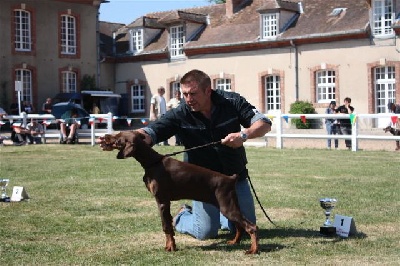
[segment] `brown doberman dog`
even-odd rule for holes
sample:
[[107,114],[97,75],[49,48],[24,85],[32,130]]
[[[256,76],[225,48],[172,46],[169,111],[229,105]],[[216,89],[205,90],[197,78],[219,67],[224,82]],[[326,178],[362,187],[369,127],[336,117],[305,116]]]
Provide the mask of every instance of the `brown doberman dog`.
[[259,252],[259,248],[257,232],[257,226],[244,217],[240,211],[235,187],[237,179],[237,175],[229,176],[201,167],[174,159],[168,156],[162,155],[157,152],[144,142],[144,136],[138,132],[134,131],[125,131],[114,135],[106,134],[104,140],[101,146],[103,150],[110,151],[114,149],[118,149],[117,159],[123,159],[129,157],[134,157],[141,165],[145,171],[143,179],[147,188],[153,195],[157,202],[161,218],[163,230],[166,236],[165,251],[176,251],[175,237],[170,210],[171,201],[186,199],[191,199],[206,202],[214,205],[230,220],[236,225],[236,234],[233,240],[227,242],[230,244],[236,244],[240,242],[242,234],[244,230],[251,236],[251,248],[245,254],[255,254]]

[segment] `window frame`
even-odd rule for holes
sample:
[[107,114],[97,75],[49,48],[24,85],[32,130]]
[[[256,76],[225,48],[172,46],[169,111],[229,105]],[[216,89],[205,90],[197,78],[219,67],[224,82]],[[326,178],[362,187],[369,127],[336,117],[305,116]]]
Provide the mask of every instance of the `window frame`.
[[232,90],[232,80],[229,78],[216,78],[214,81],[214,86],[215,90],[221,90],[231,92]]
[[185,42],[185,30],[184,25],[179,25],[175,26],[171,26],[169,32],[170,32],[169,36],[170,52],[170,57],[173,58],[180,58],[185,56],[183,49]]
[[61,73],[61,91],[64,93],[77,93],[78,91],[78,74],[74,71],[66,70],[62,70]]
[[[389,102],[396,102],[396,82],[395,73],[396,69],[395,66],[380,66],[373,69],[374,88],[375,102],[375,113],[385,113],[390,111],[386,109]],[[382,97],[379,97],[381,93]]]
[[[145,109],[146,107],[145,102],[146,98],[145,91],[145,85],[139,84],[133,84],[130,86],[131,106],[131,113],[145,113]],[[134,95],[134,93],[135,87],[138,92],[137,95]],[[140,108],[135,109],[135,106],[137,106]]]
[[[264,13],[266,14],[261,14],[261,39],[266,40],[270,39],[274,39],[278,36],[280,32],[279,29],[279,13]],[[267,26],[267,22],[269,23]]]
[[[60,17],[60,44],[61,48],[60,53],[63,55],[77,55],[78,51],[78,47],[77,42],[78,44],[77,25],[77,19],[75,16],[68,14],[61,14]],[[68,21],[68,19],[74,20],[72,21]]]
[[[395,17],[395,13],[394,9],[393,0],[373,0],[372,10],[372,23],[371,21],[372,29],[372,33],[374,37],[381,37],[381,38],[394,36],[394,31],[392,27]],[[389,9],[389,11],[386,10]]]
[[[32,14],[30,11],[22,9],[15,9],[13,10],[14,26],[14,50],[17,52],[31,52],[32,50]],[[28,16],[22,18],[22,14],[24,14]],[[17,16],[16,12],[20,13],[20,16]],[[18,17],[19,18],[19,22],[17,24],[17,22]],[[26,20],[25,23],[23,22],[24,18]],[[26,25],[25,27],[22,25]]]
[[[336,99],[337,90],[336,87],[336,71],[332,69],[321,69],[315,72],[315,97],[316,97],[315,101],[318,103],[329,103],[334,100]],[[326,82],[320,82],[321,78],[326,80]],[[328,81],[333,78],[333,81]],[[320,97],[324,95],[327,97]]]
[[130,32],[130,39],[129,41],[130,51],[135,54],[136,53],[143,51],[144,47],[144,32],[143,28],[138,28],[134,29],[131,29]]
[[14,70],[15,76],[15,81],[21,81],[23,89],[22,90],[21,100],[24,101],[28,101],[33,104],[33,75],[32,70],[24,68],[17,68]]
[[[282,106],[281,87],[281,77],[278,75],[268,75],[264,77],[264,88],[265,102],[265,106],[267,111],[276,111],[281,110]],[[271,94],[268,93],[271,92]]]

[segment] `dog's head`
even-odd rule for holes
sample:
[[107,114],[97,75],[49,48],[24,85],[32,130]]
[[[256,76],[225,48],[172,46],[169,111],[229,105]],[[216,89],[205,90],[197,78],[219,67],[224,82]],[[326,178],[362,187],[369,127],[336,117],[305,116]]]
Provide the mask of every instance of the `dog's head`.
[[116,134],[106,134],[101,145],[102,149],[106,151],[110,151],[118,148],[119,151],[117,155],[117,159],[124,159],[128,157],[134,157],[138,141],[142,141],[146,137],[140,133],[136,131],[126,131]]
[[400,130],[397,129],[390,126],[387,127],[383,129],[385,133],[389,132],[393,135],[395,136],[399,136],[400,134]]

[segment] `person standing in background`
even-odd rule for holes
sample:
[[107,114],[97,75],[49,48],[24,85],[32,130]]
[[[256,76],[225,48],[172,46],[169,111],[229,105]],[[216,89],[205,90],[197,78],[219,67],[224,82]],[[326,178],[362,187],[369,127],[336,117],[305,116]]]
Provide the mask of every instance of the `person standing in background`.
[[[161,86],[157,90],[157,94],[151,97],[150,115],[149,120],[151,121],[155,121],[157,120],[166,113],[167,110],[166,105],[166,101],[164,97],[165,92],[165,88]],[[167,140],[166,140],[162,143],[166,146],[169,145]]]
[[[338,120],[339,124],[339,134],[342,135],[351,135],[352,133],[352,126],[350,117],[345,119],[340,119]],[[354,111],[354,107],[350,105],[351,103],[351,98],[347,97],[344,100],[344,104],[340,106],[336,109],[336,113],[348,114],[352,114]],[[346,147],[350,150],[352,146],[352,144],[351,139],[346,139],[345,141]]]
[[[337,120],[335,119],[325,119],[325,123],[328,136],[329,135],[336,135],[337,133],[338,128],[337,127]],[[337,101],[331,101],[328,108],[325,110],[325,114],[335,114],[336,102]],[[327,139],[327,148],[330,149],[331,149],[331,139]],[[334,139],[335,150],[336,149],[338,148],[338,139]]]

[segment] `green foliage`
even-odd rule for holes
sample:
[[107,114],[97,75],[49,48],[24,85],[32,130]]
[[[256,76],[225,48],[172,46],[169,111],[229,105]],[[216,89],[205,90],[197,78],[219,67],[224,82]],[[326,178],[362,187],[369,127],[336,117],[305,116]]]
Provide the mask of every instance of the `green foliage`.
[[96,90],[96,82],[95,75],[90,76],[90,75],[85,74],[82,79],[81,82],[81,90]]
[[[257,223],[259,229],[260,254],[255,256],[243,255],[251,242],[245,233],[240,245],[230,246],[225,243],[234,236],[223,230],[216,239],[200,241],[186,235],[176,234],[177,252],[164,252],[165,238],[155,200],[147,190],[142,180],[144,169],[133,159],[119,160],[115,158],[117,152],[102,152],[100,148],[82,144],[73,145],[46,144],[23,146],[0,146],[0,178],[9,178],[10,182],[7,191],[10,196],[13,185],[25,187],[31,199],[25,202],[0,203],[1,225],[0,265],[325,265],[397,265],[399,260],[400,233],[398,229],[400,193],[399,170],[400,158],[398,153],[379,151],[358,151],[302,149],[247,148],[248,168],[257,196],[268,214],[279,227],[271,225],[256,202]],[[326,219],[318,200],[323,197],[337,197],[338,203],[332,214],[332,220],[336,214],[355,217],[358,234],[347,239],[324,238],[319,235],[319,228]],[[156,150],[162,154],[180,151],[182,147],[155,146]],[[171,211],[173,216],[184,201],[172,202]],[[182,160],[182,156],[178,154],[177,159]]]
[[[291,104],[289,113],[294,114],[314,114],[316,113],[315,109],[312,104],[312,103],[304,101],[297,101]],[[306,124],[300,119],[293,118],[295,119],[291,119],[291,123],[295,125],[297,129],[309,129],[311,128],[311,124],[310,120],[306,120]]]

